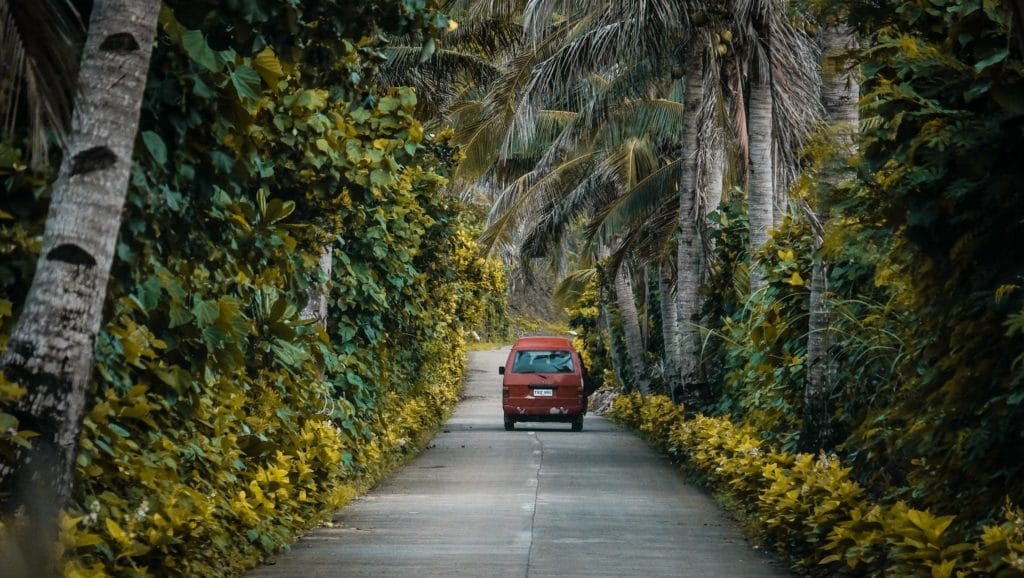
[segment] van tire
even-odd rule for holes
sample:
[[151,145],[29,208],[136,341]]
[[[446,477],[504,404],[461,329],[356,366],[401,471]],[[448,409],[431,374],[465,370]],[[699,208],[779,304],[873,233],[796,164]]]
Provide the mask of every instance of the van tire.
[[583,429],[583,416],[580,416],[573,419],[571,426],[571,431],[576,432],[581,432]]
[[504,419],[504,427],[505,431],[514,431],[514,425],[515,421],[513,417],[506,416]]

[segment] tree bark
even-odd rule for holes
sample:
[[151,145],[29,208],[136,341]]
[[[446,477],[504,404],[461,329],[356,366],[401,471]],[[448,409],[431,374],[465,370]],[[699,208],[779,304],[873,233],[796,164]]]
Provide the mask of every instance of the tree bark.
[[644,347],[639,320],[639,316],[635,301],[635,297],[630,276],[624,264],[614,275],[614,284],[615,298],[618,306],[623,327],[623,338],[626,348],[636,387],[642,394],[646,395],[650,393],[649,381],[646,374],[644,360]]
[[761,266],[756,257],[756,253],[768,241],[768,233],[773,224],[774,186],[774,173],[772,161],[772,103],[771,84],[770,79],[754,79],[750,90],[749,121],[750,141],[750,185],[748,193],[748,216],[750,232],[750,279],[751,293],[755,293],[763,288],[765,284]]
[[39,433],[29,450],[22,451],[13,462],[0,464],[4,489],[12,492],[4,501],[5,510],[23,510],[32,526],[28,539],[34,542],[28,568],[51,568],[46,557],[57,531],[57,515],[71,494],[78,437],[85,409],[94,356],[94,341],[100,327],[106,290],[129,179],[133,148],[160,6],[158,0],[110,0],[95,3],[82,58],[69,143],[54,188],[36,272],[23,309],[0,363],[7,378],[28,390],[13,409],[22,427]]
[[699,291],[701,275],[702,247],[699,224],[698,155],[701,105],[705,99],[703,45],[695,38],[688,49],[687,56],[682,148],[684,162],[680,183],[679,231],[677,257],[677,289],[679,366],[681,397],[687,400],[694,384],[700,382],[699,361],[700,344],[699,331]]
[[[624,262],[617,271],[613,272],[612,285],[611,289],[614,293],[613,297],[619,310],[619,317],[622,324],[622,336],[633,380],[638,391],[644,395],[650,394],[649,381],[646,374],[644,360],[644,343],[640,327],[638,311],[636,305],[634,291],[627,267]],[[598,248],[598,255],[600,259],[606,259],[610,254],[610,250],[604,246]]]
[[[831,313],[826,300],[828,265],[821,253],[824,230],[830,210],[826,193],[819,198],[816,219],[819,225],[814,235],[814,258],[810,288],[809,321],[807,348],[807,379],[804,392],[803,425],[800,441],[801,448],[806,451],[816,451],[828,448],[835,434],[830,401],[833,385],[830,378],[831,356]],[[833,188],[849,176],[849,170],[845,168],[846,158],[855,152],[855,137],[859,120],[857,104],[859,93],[858,79],[847,61],[847,54],[857,47],[856,37],[850,27],[843,21],[835,25],[823,27],[821,35],[822,49],[822,98],[835,148],[835,158],[840,162],[826,164],[818,178],[822,187]]]
[[717,229],[718,225],[707,220],[707,215],[712,212],[717,211],[721,203],[724,181],[726,154],[724,143],[720,142],[711,153],[711,160],[708,168],[707,185],[703,195],[703,204],[700,208],[699,215],[700,222],[703,226],[703,243],[705,250],[705,258],[702,263],[701,276],[702,283],[710,278],[710,265],[714,258],[716,245],[713,236],[707,233]]
[[670,263],[663,261],[659,264],[659,290],[662,336],[664,344],[663,367],[664,380],[669,392],[674,394],[674,389],[680,379],[677,362],[679,357],[677,307]]

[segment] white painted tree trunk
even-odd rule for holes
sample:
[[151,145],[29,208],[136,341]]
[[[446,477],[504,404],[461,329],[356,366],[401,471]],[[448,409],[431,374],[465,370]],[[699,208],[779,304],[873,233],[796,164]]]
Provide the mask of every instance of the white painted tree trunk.
[[788,188],[785,177],[786,169],[783,165],[785,162],[781,157],[780,151],[776,150],[779,144],[773,142],[772,149],[773,185],[773,200],[772,229],[777,229],[781,227],[789,210]]
[[699,222],[698,157],[700,122],[700,112],[705,93],[703,67],[702,44],[694,39],[688,50],[686,71],[687,75],[684,99],[684,110],[682,152],[684,161],[680,185],[679,229],[677,257],[677,299],[679,336],[678,340],[680,383],[683,401],[688,400],[694,384],[700,382],[699,359],[700,348],[699,325],[699,290],[701,277],[702,247]]
[[748,216],[750,232],[750,251],[751,255],[750,274],[751,294],[764,288],[764,277],[755,254],[768,241],[768,233],[773,224],[774,186],[774,173],[772,161],[772,99],[770,79],[756,79],[751,83],[749,108],[750,158],[750,185],[748,193]]
[[85,409],[94,356],[94,342],[99,329],[106,290],[128,184],[142,98],[161,4],[158,0],[112,0],[95,2],[84,48],[68,147],[54,188],[37,268],[27,299],[0,363],[7,378],[28,390],[13,410],[23,428],[39,432],[31,450],[23,450],[14,461],[0,464],[4,488],[13,493],[4,501],[7,509],[25,509],[34,528],[35,548],[42,564],[56,533],[56,515],[71,494],[78,437]]
[[[830,210],[826,196],[818,199],[817,218],[821,228],[814,233],[814,257],[810,289],[808,341],[807,346],[807,379],[805,383],[801,448],[812,452],[828,447],[835,432],[830,401],[833,385],[830,378],[831,317],[828,305],[824,297],[827,290],[828,265],[821,256],[821,245]],[[859,81],[846,55],[857,48],[856,36],[844,21],[835,25],[823,27],[820,38],[822,45],[822,98],[839,163],[827,165],[819,176],[820,185],[831,189],[849,177],[844,160],[856,151],[855,138],[859,121],[857,103],[859,96]]]

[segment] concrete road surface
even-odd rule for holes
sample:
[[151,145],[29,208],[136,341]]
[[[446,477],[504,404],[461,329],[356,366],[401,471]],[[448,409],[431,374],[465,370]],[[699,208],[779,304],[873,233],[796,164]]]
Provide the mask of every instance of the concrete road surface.
[[543,577],[777,577],[791,574],[745,542],[732,519],[722,512],[704,492],[688,484],[679,472],[632,434],[599,417],[587,415],[582,433],[571,433],[569,424],[517,424],[514,432],[503,431],[498,366],[505,362],[508,349],[471,354],[465,399],[426,451],[383,483],[336,514],[333,527],[317,529],[299,540],[290,551],[253,570],[252,577]]

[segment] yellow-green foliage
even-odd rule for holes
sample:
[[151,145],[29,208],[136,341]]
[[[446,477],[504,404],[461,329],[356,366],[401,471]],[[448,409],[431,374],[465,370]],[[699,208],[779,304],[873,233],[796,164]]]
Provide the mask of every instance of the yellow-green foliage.
[[608,343],[610,343],[608,332],[602,328],[599,302],[598,279],[596,275],[588,279],[584,288],[566,309],[570,325],[578,334],[572,342],[579,353],[595,389],[606,384],[617,384],[609,357]]
[[643,403],[643,398],[638,391],[627,394],[619,395],[614,398],[607,415],[611,418],[623,424],[638,430],[641,424],[640,413]]
[[655,440],[666,439],[675,425],[682,419],[683,411],[682,406],[676,405],[668,397],[660,396],[651,396],[641,405],[639,413],[640,423],[640,430],[647,439]]
[[981,525],[973,536],[954,536],[950,529],[955,515],[938,515],[909,507],[906,503],[877,504],[867,501],[863,489],[850,478],[850,467],[844,467],[835,456],[796,454],[769,448],[749,426],[736,426],[728,418],[699,416],[684,420],[682,412],[663,396],[642,397],[636,393],[615,398],[608,414],[611,419],[640,431],[653,445],[670,452],[701,475],[712,488],[728,496],[730,502],[745,510],[747,519],[765,540],[796,561],[806,573],[824,576],[1024,576],[1024,513],[1008,503],[1003,524]]
[[[133,172],[107,298],[105,323],[97,339],[95,380],[80,440],[77,484],[64,522],[69,576],[232,576],[284,546],[413,452],[456,402],[465,358],[465,339],[499,303],[504,290],[500,266],[481,257],[460,204],[439,191],[458,156],[444,134],[426,135],[415,115],[416,97],[410,88],[381,90],[369,83],[381,33],[373,17],[406,28],[427,13],[396,0],[336,9],[311,3],[257,0],[261,7],[224,5],[195,12],[187,3],[163,10]],[[45,200],[44,182],[5,179],[21,187],[0,199],[0,350],[30,281]],[[0,453],[31,440],[5,410],[22,390],[4,381],[0,388]],[[329,311],[323,327],[302,315],[311,288],[323,288]],[[320,251],[329,244],[334,250],[331,275],[319,271]],[[248,42],[218,48],[238,29],[246,29]],[[271,44],[298,34],[301,42],[274,49]]]

